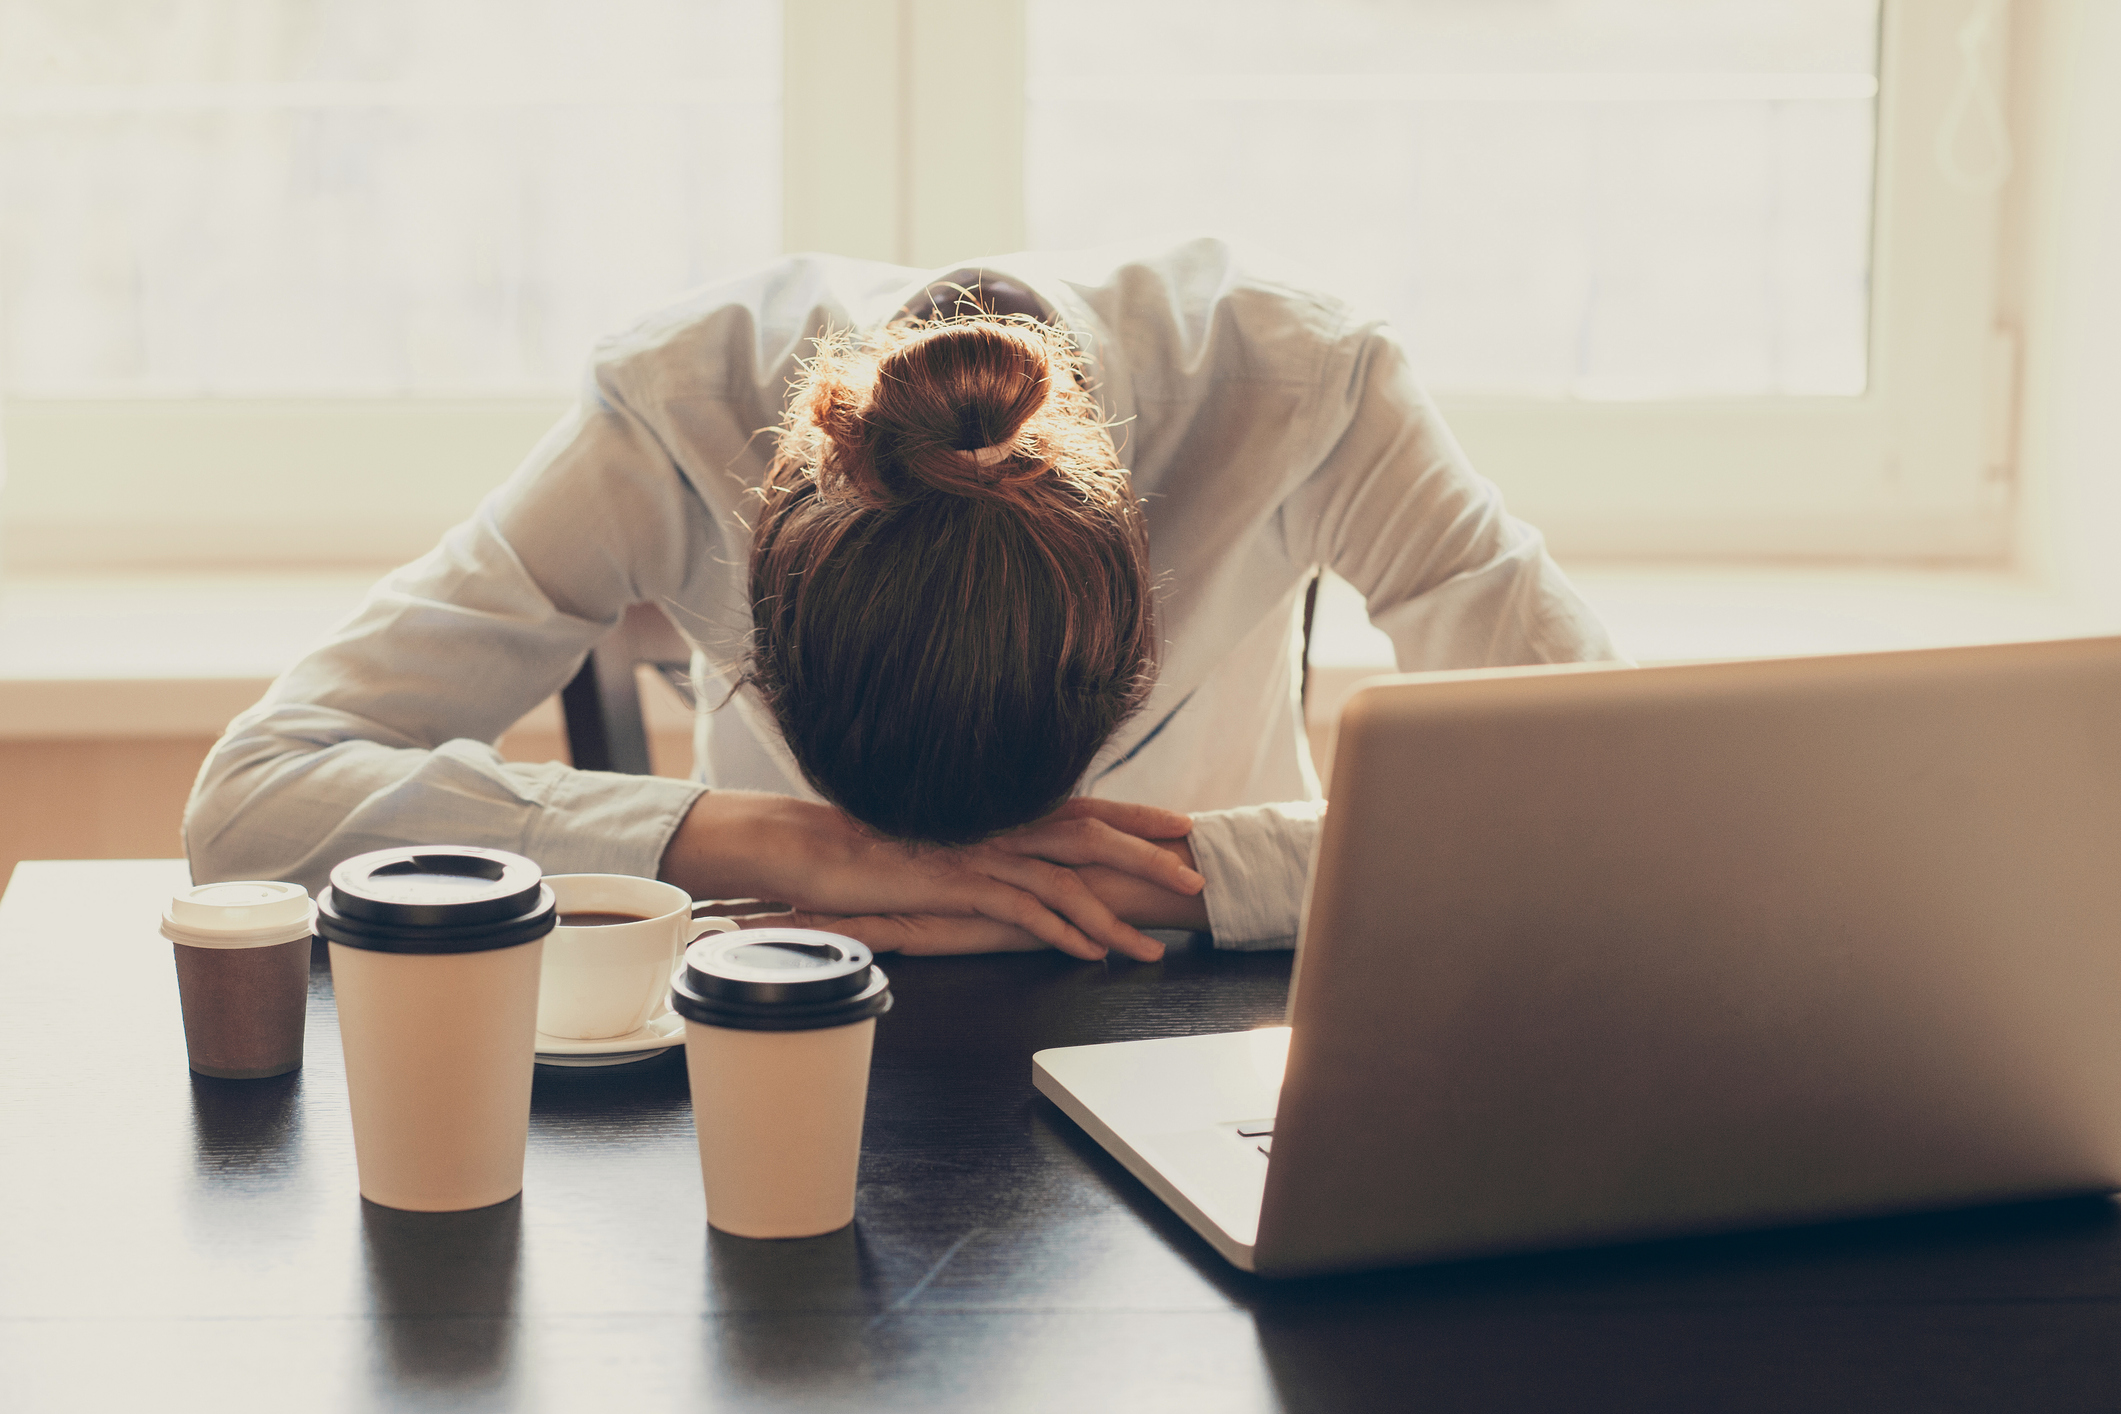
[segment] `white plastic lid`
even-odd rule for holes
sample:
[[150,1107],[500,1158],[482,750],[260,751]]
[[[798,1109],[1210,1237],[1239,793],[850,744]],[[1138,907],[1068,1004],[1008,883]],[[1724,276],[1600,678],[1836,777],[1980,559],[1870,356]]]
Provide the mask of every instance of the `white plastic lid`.
[[315,906],[300,885],[276,881],[231,881],[194,886],[176,893],[165,912],[161,932],[173,941],[195,946],[224,947],[268,946],[311,936]]

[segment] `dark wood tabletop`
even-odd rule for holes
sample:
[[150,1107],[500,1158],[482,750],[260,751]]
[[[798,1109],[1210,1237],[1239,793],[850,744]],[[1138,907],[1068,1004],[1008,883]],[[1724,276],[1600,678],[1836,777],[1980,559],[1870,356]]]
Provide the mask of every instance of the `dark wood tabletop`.
[[705,1228],[684,1068],[672,1057],[625,1071],[539,1072],[522,1197],[486,1211],[428,1216],[381,1209],[358,1198],[331,986],[320,949],[312,965],[307,1067],[275,1081],[210,1080],[187,1072],[169,945],[155,933],[161,904],[186,877],[179,861],[24,863],[0,906],[0,1401],[7,1411],[154,1409],[897,1410],[2110,1410],[2121,1407],[2121,1223],[2098,1199],[1279,1284],[1236,1273],[1030,1086],[1030,1054],[1049,1046],[1253,1027],[1280,1020],[1289,958],[1177,951],[1160,965],[1084,964],[1051,954],[885,961],[899,1001],[879,1025],[855,1227],[824,1238],[770,1244],[726,1237]]

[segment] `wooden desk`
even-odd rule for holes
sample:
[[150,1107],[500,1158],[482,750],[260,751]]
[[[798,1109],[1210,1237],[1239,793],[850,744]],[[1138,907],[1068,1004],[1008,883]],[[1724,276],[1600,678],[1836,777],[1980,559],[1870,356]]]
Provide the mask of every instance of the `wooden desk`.
[[886,961],[900,1001],[880,1027],[855,1229],[802,1243],[753,1244],[705,1229],[683,1068],[668,1062],[639,1074],[539,1073],[523,1197],[475,1214],[403,1215],[358,1200],[329,974],[313,970],[308,1067],[266,1082],[209,1081],[186,1071],[168,944],[154,933],[161,901],[184,877],[181,863],[25,863],[0,910],[0,1406],[21,1413],[59,1409],[1024,1410],[1965,1409],[2062,1411],[2121,1408],[2121,1223],[2104,1200],[1279,1285],[1235,1274],[1030,1087],[1029,1054],[1044,1046],[1255,1026],[1279,1019],[1287,957],[1179,955],[1156,967],[1083,965],[1054,955]]

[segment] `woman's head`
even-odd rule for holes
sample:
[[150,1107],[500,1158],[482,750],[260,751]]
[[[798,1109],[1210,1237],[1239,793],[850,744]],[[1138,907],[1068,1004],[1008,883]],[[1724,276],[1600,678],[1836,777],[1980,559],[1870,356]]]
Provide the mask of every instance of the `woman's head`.
[[813,786],[855,818],[893,837],[950,844],[973,842],[1042,815],[1066,798],[1104,741],[1140,706],[1154,678],[1155,643],[1145,527],[1096,406],[1077,380],[1075,353],[1063,334],[1036,321],[969,318],[824,339],[793,392],[767,482],[750,561],[754,630],[749,676],[774,712],[791,751]]

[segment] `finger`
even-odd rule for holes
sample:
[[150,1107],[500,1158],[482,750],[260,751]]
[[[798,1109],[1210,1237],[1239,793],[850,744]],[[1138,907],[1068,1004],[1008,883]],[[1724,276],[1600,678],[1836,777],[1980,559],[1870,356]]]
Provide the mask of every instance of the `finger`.
[[1011,925],[1036,937],[1044,944],[1071,956],[1090,961],[1102,960],[1110,949],[1108,945],[1090,936],[1032,893],[991,879],[992,889],[982,889],[976,911],[990,919]]
[[[908,914],[976,915],[1021,929],[1048,946],[1086,960],[1101,960],[1110,948],[1106,943],[1093,939],[1060,912],[1047,907],[1040,897],[1001,877],[1006,871],[1018,878],[1033,877],[1026,866],[1054,868],[1006,851],[980,846],[937,851],[909,861],[909,873],[921,880],[916,902],[900,912]],[[1077,885],[1079,892],[1098,908],[1102,908],[1084,886]]]
[[902,952],[914,937],[904,917],[895,915],[846,916],[812,915],[801,926],[817,928],[864,944],[875,954]]
[[1058,915],[1079,928],[1096,945],[1116,950],[1135,960],[1152,961],[1162,957],[1162,946],[1123,921],[1069,868],[1026,856],[997,850],[987,857],[986,866],[995,878],[1015,887],[1040,906],[1040,914]]
[[865,945],[874,953],[899,952],[905,940],[905,932],[895,917],[888,915],[856,917],[833,915],[796,913],[785,926],[816,929],[852,939]]
[[1047,951],[1046,943],[1024,930],[980,916],[919,915],[905,918],[906,939],[900,951],[909,954],[934,955],[957,955],[977,953]]
[[746,927],[782,927],[837,931],[841,923],[849,921],[849,915],[817,911],[791,910],[766,917],[762,916],[746,920]]
[[1184,862],[1173,850],[1132,834],[1125,833],[1096,818],[1041,821],[994,839],[995,847],[1069,866],[1099,865],[1135,876],[1174,892],[1192,896],[1204,887],[1204,877]]
[[[1044,940],[1020,927],[978,915],[891,915],[851,916],[817,913],[798,913],[787,926],[816,928],[855,939],[877,953],[897,952],[907,955],[951,955],[1011,951],[1035,951],[1049,946]],[[1100,960],[1107,950],[1093,945],[1091,953],[1073,952],[1086,960]]]
[[1065,802],[1045,818],[1050,819],[1090,818],[1100,820],[1118,830],[1146,839],[1175,839],[1189,834],[1193,824],[1190,815],[1144,804],[1107,800],[1090,797],[1075,797]]
[[862,943],[878,954],[943,955],[1042,949],[1046,944],[1021,930],[983,917],[952,915],[875,915],[859,916],[808,914],[799,926],[814,927]]
[[1046,945],[1036,937],[1020,929],[980,916],[942,915],[905,915],[871,920],[850,920],[864,931],[891,938],[896,944],[896,951],[905,955],[956,955],[1010,951],[1045,951]]
[[[1013,926],[1072,958],[1095,962],[1109,952],[1109,945],[1091,937],[1028,889],[1005,883],[992,871],[980,874],[967,893],[967,903],[974,914]],[[996,861],[1028,864],[1012,854],[994,854],[986,863],[991,870]]]

